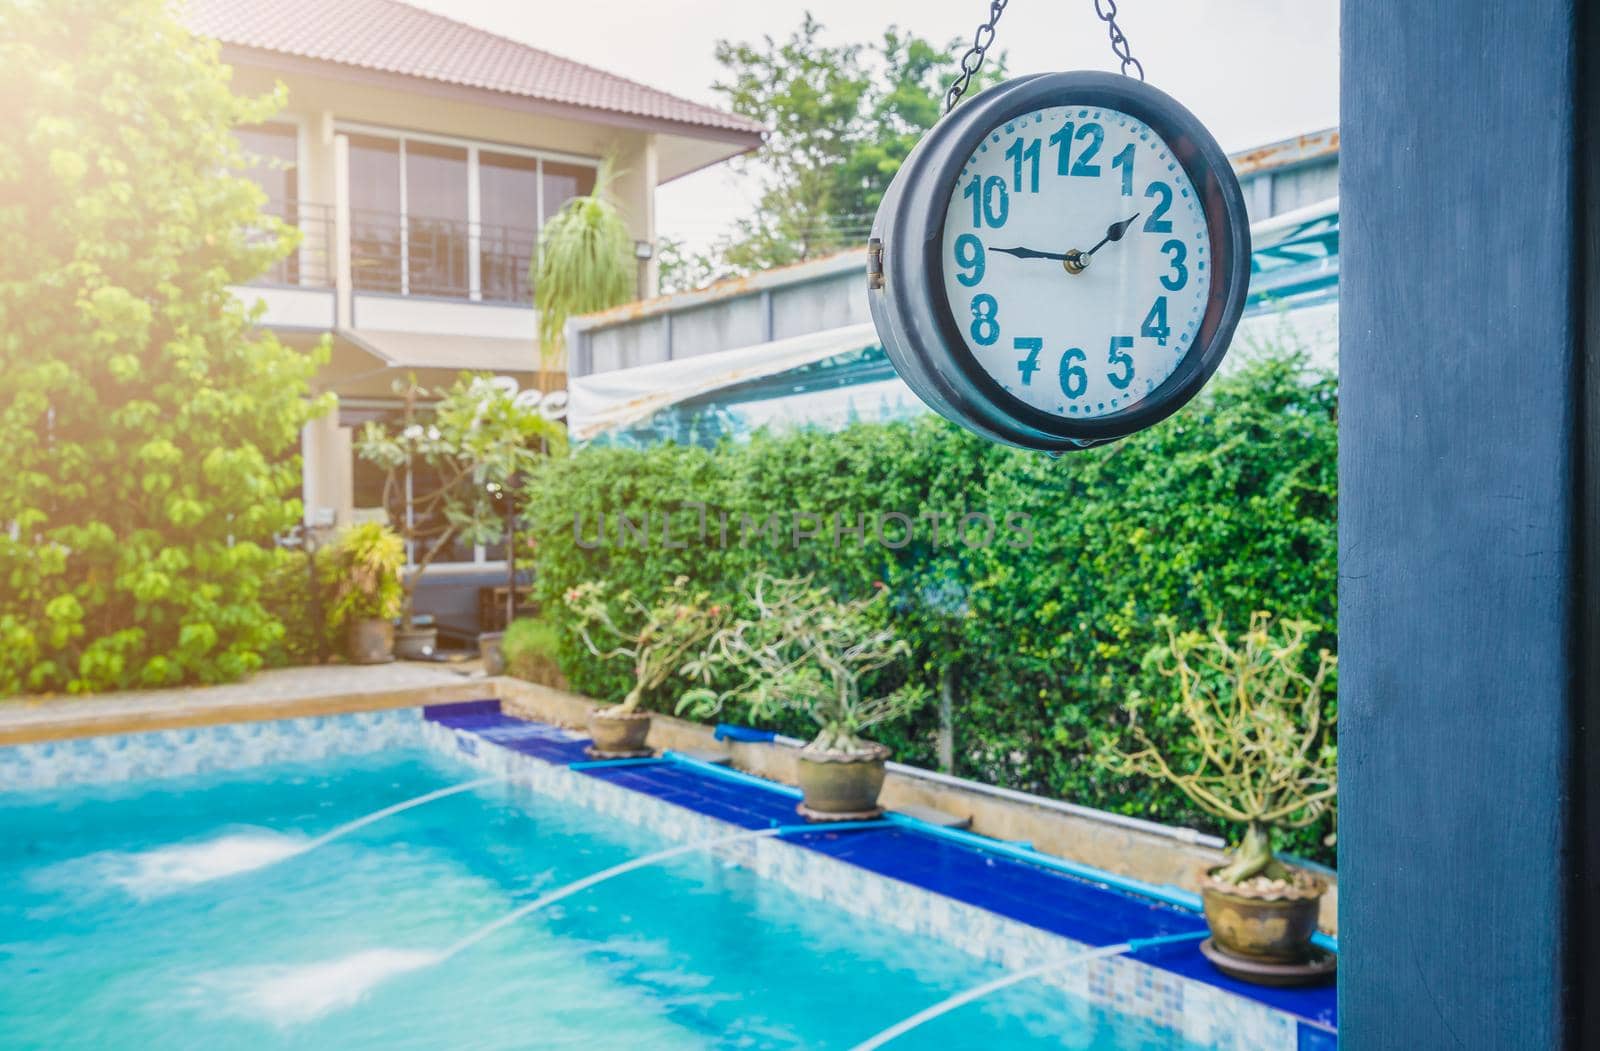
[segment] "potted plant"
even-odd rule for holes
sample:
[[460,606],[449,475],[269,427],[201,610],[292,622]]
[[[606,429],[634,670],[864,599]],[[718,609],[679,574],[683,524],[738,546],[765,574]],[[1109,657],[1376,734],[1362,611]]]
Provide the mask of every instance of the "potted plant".
[[[383,498],[393,528],[402,538],[410,569],[404,576],[397,650],[402,657],[419,659],[431,656],[437,644],[437,628],[418,624],[414,602],[417,585],[428,567],[456,541],[470,546],[499,544],[506,535],[507,517],[499,507],[513,479],[549,453],[564,447],[564,431],[530,400],[519,396],[514,382],[483,376],[462,378],[449,388],[427,393],[410,378],[396,387],[404,397],[404,409],[398,429],[368,421],[355,444],[359,455],[386,471]],[[433,399],[430,406],[420,404],[425,397]]]
[[810,578],[782,579],[758,573],[749,592],[755,616],[733,623],[713,636],[703,655],[685,667],[687,673],[705,682],[732,676],[737,685],[718,693],[705,686],[688,692],[678,706],[701,718],[717,714],[730,702],[743,706],[755,721],[766,720],[784,710],[801,710],[819,727],[816,736],[800,750],[797,776],[804,796],[798,811],[812,820],[850,820],[876,816],[888,749],[861,736],[869,728],[912,711],[924,698],[924,690],[913,684],[873,696],[864,696],[863,677],[894,664],[909,654],[909,646],[880,617],[888,591],[880,582],[871,596],[842,603]]
[[1138,720],[1141,698],[1131,701],[1132,733],[1142,747],[1130,752],[1108,749],[1104,763],[1118,773],[1148,776],[1171,783],[1206,813],[1244,827],[1227,863],[1208,869],[1201,878],[1202,903],[1212,935],[1205,952],[1222,970],[1241,978],[1268,984],[1289,984],[1319,979],[1332,971],[1333,957],[1315,952],[1311,942],[1326,881],[1311,871],[1287,865],[1273,851],[1272,830],[1308,827],[1334,808],[1337,788],[1336,747],[1332,739],[1334,716],[1324,711],[1336,672],[1336,658],[1326,650],[1310,656],[1308,640],[1316,627],[1300,620],[1275,621],[1268,613],[1255,613],[1246,632],[1234,640],[1218,625],[1203,633],[1169,631],[1169,643],[1151,655],[1162,673],[1175,681],[1173,709],[1192,736],[1192,746],[1180,752],[1156,746]]
[[[650,725],[650,713],[641,705],[675,674],[681,674],[688,658],[699,651],[727,620],[725,608],[709,602],[705,592],[690,593],[686,576],[677,577],[656,603],[647,606],[628,590],[611,599],[606,582],[590,581],[568,591],[564,600],[576,619],[577,630],[587,648],[600,658],[624,658],[633,664],[633,684],[620,703],[596,709],[589,720],[594,755],[604,758],[649,754],[645,744]],[[613,611],[613,604],[621,610],[624,626]],[[606,639],[604,647],[594,639],[597,633]]]
[[330,629],[345,628],[348,659],[357,664],[383,663],[394,660],[394,619],[400,610],[402,593],[401,571],[405,557],[401,538],[381,523],[369,522],[346,527],[332,545],[318,552],[321,579],[329,594],[328,619]]

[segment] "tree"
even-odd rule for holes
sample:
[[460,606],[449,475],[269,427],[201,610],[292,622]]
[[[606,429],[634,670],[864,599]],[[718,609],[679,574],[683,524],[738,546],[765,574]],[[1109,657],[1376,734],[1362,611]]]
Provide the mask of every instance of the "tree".
[[564,351],[564,326],[571,316],[609,308],[631,300],[636,293],[636,265],[632,237],[608,190],[613,174],[609,164],[603,166],[592,193],[569,200],[544,226],[533,266],[534,301],[538,312],[541,368],[547,372]]
[[0,695],[24,689],[80,691],[233,678],[254,668],[283,629],[258,601],[273,536],[300,518],[296,440],[302,423],[326,405],[306,397],[317,358],[281,346],[228,290],[262,273],[293,246],[296,233],[262,213],[263,192],[236,174],[246,166],[232,128],[266,118],[282,100],[236,98],[214,42],[197,39],[176,22],[163,0],[25,0],[0,6],[0,95],[9,101],[8,132],[0,141],[0,529]]
[[[717,245],[723,268],[736,273],[802,261],[862,243],[878,204],[906,155],[943,114],[943,95],[961,44],[953,41],[944,50],[891,26],[877,45],[829,45],[821,40],[822,25],[807,13],[798,29],[782,44],[767,36],[760,45],[718,42],[716,56],[729,75],[714,86],[735,111],[758,120],[772,130],[764,148],[736,163],[763,181],[755,216],[737,222],[734,233]],[[968,91],[969,96],[1003,78],[1005,57],[993,54]]]
[[355,444],[358,455],[386,471],[383,499],[393,527],[409,548],[412,569],[404,579],[401,618],[406,628],[413,625],[415,589],[423,573],[453,541],[489,546],[505,539],[505,521],[495,496],[510,491],[548,452],[565,448],[565,431],[504,382],[484,375],[460,378],[452,387],[435,392],[432,408],[418,405],[428,393],[411,381],[403,383],[404,413],[398,430],[368,421]]

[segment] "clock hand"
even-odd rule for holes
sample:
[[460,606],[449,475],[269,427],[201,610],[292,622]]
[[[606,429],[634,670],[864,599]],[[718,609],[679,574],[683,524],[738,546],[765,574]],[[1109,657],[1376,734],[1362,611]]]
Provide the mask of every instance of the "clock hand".
[[1108,227],[1105,235],[1099,242],[1081,255],[1091,256],[1103,246],[1109,242],[1120,241],[1128,229],[1141,213],[1137,213],[1125,220],[1112,224]]
[[1060,261],[1066,258],[1065,254],[1040,251],[1024,247],[1008,248],[990,247],[988,251],[1006,254],[1025,259],[1036,258]]

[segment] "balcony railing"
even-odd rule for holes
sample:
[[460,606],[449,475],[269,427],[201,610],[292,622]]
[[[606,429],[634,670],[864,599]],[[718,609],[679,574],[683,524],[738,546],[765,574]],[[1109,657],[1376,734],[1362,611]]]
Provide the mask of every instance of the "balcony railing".
[[351,263],[353,287],[359,291],[452,298],[514,304],[532,304],[529,267],[537,237],[535,229],[420,217],[403,217],[393,213],[351,210]]
[[[354,291],[435,297],[506,304],[532,305],[530,265],[537,239],[536,229],[421,217],[403,217],[393,212],[350,210],[350,281]],[[300,246],[253,283],[314,288],[335,287],[338,233],[334,206],[298,201],[271,201],[264,211],[298,227],[302,234]]]
[[277,200],[269,202],[264,211],[298,228],[302,232],[299,246],[254,281],[258,284],[286,285],[313,288],[331,288],[334,284],[333,252],[334,236],[334,215],[332,206],[306,202]]

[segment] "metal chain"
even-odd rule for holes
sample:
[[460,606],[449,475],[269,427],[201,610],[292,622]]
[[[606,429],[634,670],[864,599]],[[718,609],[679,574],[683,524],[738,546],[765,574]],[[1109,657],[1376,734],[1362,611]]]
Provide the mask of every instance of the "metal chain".
[[[1107,25],[1111,47],[1121,64],[1121,73],[1126,76],[1135,76],[1142,82],[1146,79],[1142,64],[1132,56],[1127,38],[1116,21],[1117,11],[1117,0],[1095,0],[1096,15]],[[1130,74],[1130,69],[1136,72]]]
[[976,31],[973,44],[960,61],[960,73],[946,93],[946,113],[950,112],[965,92],[973,75],[981,68],[987,49],[993,43],[996,25],[1009,0],[991,0],[989,17],[986,23],[980,25]]
[[[960,72],[946,93],[946,114],[954,107],[966,91],[972,78],[981,68],[987,51],[994,41],[997,24],[1009,0],[991,0],[988,20],[977,28],[972,45],[960,60]],[[1096,16],[1107,24],[1112,51],[1120,61],[1122,74],[1144,81],[1145,75],[1142,63],[1132,56],[1128,40],[1116,20],[1118,10],[1116,0],[1094,0]]]

